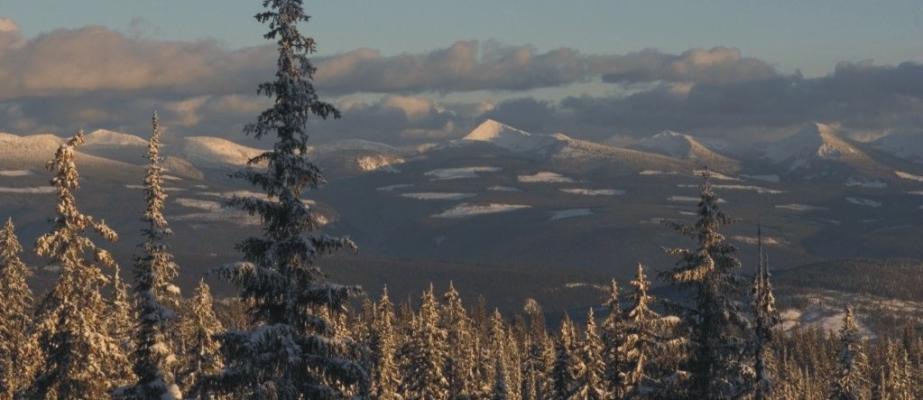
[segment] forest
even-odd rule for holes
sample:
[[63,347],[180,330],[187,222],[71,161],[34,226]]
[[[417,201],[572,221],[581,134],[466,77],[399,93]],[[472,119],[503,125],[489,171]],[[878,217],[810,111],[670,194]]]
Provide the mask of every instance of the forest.
[[[724,213],[706,170],[692,224],[666,223],[665,227],[688,239],[688,247],[667,250],[677,261],[670,271],[650,276],[641,264],[630,282],[611,281],[606,297],[577,315],[548,316],[536,300],[527,300],[517,315],[503,315],[484,301],[467,305],[453,284],[443,291],[424,287],[415,301],[394,302],[385,287],[380,298],[368,297],[360,287],[330,282],[321,267],[335,269],[336,265],[322,262],[325,256],[359,248],[351,239],[323,234],[323,223],[307,198],[325,184],[323,173],[308,157],[308,120],[342,117],[338,109],[320,99],[313,86],[315,41],[299,32],[299,24],[308,21],[301,0],[266,0],[256,19],[269,27],[265,37],[278,45],[275,79],[259,85],[258,92],[274,101],[243,133],[272,142],[272,149],[256,157],[233,177],[250,182],[263,196],[237,196],[229,203],[260,219],[259,234],[236,244],[242,261],[214,268],[209,274],[223,278],[237,289],[234,308],[219,310],[205,279],[186,297],[174,282],[183,269],[169,249],[174,237],[165,214],[164,166],[160,152],[163,128],[153,113],[145,179],[144,240],[129,272],[123,272],[105,246],[120,236],[100,218],[83,213],[79,206],[80,175],[75,153],[85,140],[82,131],[60,146],[47,166],[57,198],[57,208],[48,211],[50,227],[28,250],[17,238],[14,218],[9,218],[0,234],[0,399],[318,399],[446,400],[453,399],[530,400],[672,399],[923,399],[923,337],[917,324],[908,323],[887,337],[863,332],[851,308],[844,309],[841,329],[831,332],[817,328],[784,329],[774,295],[768,256],[760,238],[759,263],[747,276],[733,246],[721,232],[736,219]],[[21,261],[23,252],[33,252],[58,271],[57,279],[49,290],[35,294],[28,284],[32,269]],[[657,281],[681,295],[657,299],[650,291]]]

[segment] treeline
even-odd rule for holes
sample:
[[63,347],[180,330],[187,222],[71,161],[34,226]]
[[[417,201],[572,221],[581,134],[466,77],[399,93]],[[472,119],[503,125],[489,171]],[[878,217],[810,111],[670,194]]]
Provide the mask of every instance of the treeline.
[[80,132],[59,147],[48,166],[58,199],[49,231],[38,238],[33,250],[59,271],[55,284],[36,301],[26,281],[31,270],[20,261],[23,250],[10,220],[0,233],[0,399],[252,399],[295,400],[355,399],[412,400],[486,399],[505,400],[684,399],[920,399],[923,388],[923,338],[913,328],[896,337],[867,339],[850,309],[845,309],[842,328],[833,336],[819,330],[782,332],[764,251],[753,279],[743,277],[735,249],[720,232],[734,220],[721,211],[706,172],[695,223],[668,225],[689,239],[692,246],[668,251],[678,260],[674,269],[658,277],[687,299],[681,302],[658,300],[649,295],[650,280],[640,265],[624,296],[613,280],[607,300],[587,311],[585,323],[575,324],[566,314],[557,329],[549,330],[539,304],[530,300],[521,315],[509,320],[481,304],[468,309],[452,286],[439,300],[433,288],[424,291],[417,307],[393,304],[386,294],[376,301],[367,299],[351,312],[360,288],[330,283],[317,265],[320,258],[337,251],[357,249],[351,239],[320,234],[323,221],[302,195],[325,183],[321,172],[308,158],[308,118],[339,118],[339,110],[319,99],[312,85],[314,40],[299,34],[298,23],[308,21],[300,0],[266,0],[256,19],[270,26],[265,38],[275,41],[278,51],[276,79],[258,87],[274,104],[244,129],[252,137],[274,136],[272,149],[251,159],[251,166],[233,174],[264,191],[260,196],[235,197],[229,203],[260,218],[260,234],[236,244],[243,261],[212,270],[237,287],[241,314],[226,329],[216,316],[208,286],[202,281],[189,299],[173,283],[181,269],[169,249],[171,230],[164,214],[163,166],[160,151],[161,130],[155,113],[145,178],[144,241],[133,264],[133,287],[124,282],[114,258],[94,237],[110,243],[119,235],[101,220],[82,212],[78,206],[79,175],[74,154],[85,139]]

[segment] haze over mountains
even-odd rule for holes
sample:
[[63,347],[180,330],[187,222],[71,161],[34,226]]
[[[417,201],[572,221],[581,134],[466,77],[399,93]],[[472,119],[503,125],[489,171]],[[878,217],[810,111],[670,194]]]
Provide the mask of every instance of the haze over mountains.
[[[565,133],[533,133],[488,119],[463,138],[416,148],[400,148],[376,142],[348,139],[311,147],[311,154],[325,170],[329,181],[323,190],[310,194],[334,233],[348,233],[360,244],[361,254],[336,259],[342,279],[378,288],[383,266],[406,273],[406,282],[391,283],[394,292],[417,290],[424,282],[450,280],[480,288],[503,306],[515,307],[525,292],[537,293],[553,307],[564,308],[592,300],[567,286],[576,282],[598,284],[614,275],[622,279],[633,271],[634,264],[612,265],[612,259],[643,261],[656,271],[668,268],[672,262],[660,249],[683,242],[661,224],[666,219],[690,220],[704,167],[713,170],[713,180],[728,212],[744,221],[731,228],[727,235],[741,248],[744,261],[753,257],[756,220],[763,222],[777,269],[795,268],[803,264],[855,257],[923,258],[923,250],[911,239],[923,234],[923,163],[908,147],[895,145],[901,136],[863,144],[842,137],[834,125],[810,124],[795,134],[775,142],[734,149],[683,132],[659,132],[627,148],[571,138]],[[222,205],[231,195],[252,189],[226,176],[261,150],[216,137],[188,137],[166,146],[169,186],[168,217],[175,222],[178,261],[195,276],[239,256],[226,250],[257,225],[250,216]],[[77,159],[84,183],[78,200],[92,213],[104,218],[124,235],[115,252],[124,264],[136,250],[145,137],[102,130],[89,133]],[[27,242],[44,230],[54,201],[43,166],[62,139],[50,134],[26,136],[0,133],[0,214],[16,216]],[[518,288],[506,291],[485,280],[484,270],[492,271],[490,280],[517,279]],[[208,237],[207,241],[190,242],[183,237]]]

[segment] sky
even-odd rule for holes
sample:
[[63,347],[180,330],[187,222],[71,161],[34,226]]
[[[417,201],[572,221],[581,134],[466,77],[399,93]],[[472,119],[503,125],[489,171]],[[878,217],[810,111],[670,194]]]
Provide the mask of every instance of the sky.
[[[660,129],[691,130],[707,135],[746,135],[739,132],[778,131],[814,120],[841,123],[858,131],[916,130],[920,124],[920,65],[923,55],[923,2],[910,0],[870,1],[592,1],[565,2],[548,0],[468,1],[395,0],[383,1],[338,0],[306,3],[312,19],[302,30],[318,40],[319,89],[353,116],[324,131],[391,142],[436,140],[457,136],[484,117],[502,118],[541,131],[561,130],[596,140],[645,135]],[[264,102],[252,95],[256,83],[271,76],[271,47],[260,37],[265,28],[252,18],[262,3],[255,0],[83,0],[75,3],[52,0],[0,0],[0,79],[0,92],[0,130],[19,132],[62,130],[77,126],[139,130],[142,126],[125,118],[148,108],[162,108],[178,134],[216,134],[240,129],[243,113],[258,111]]]

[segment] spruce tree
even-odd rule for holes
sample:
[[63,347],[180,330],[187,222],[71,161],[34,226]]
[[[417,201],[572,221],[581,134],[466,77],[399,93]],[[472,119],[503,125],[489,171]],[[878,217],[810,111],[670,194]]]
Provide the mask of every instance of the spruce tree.
[[335,336],[335,324],[325,315],[337,318],[350,296],[360,293],[357,287],[329,284],[317,264],[319,258],[342,249],[355,249],[355,244],[349,239],[316,234],[323,225],[319,215],[302,197],[304,191],[318,188],[325,181],[319,169],[309,158],[307,123],[313,118],[340,117],[335,107],[319,100],[312,82],[315,68],[307,57],[315,51],[315,41],[299,33],[298,24],[307,20],[301,0],[263,0],[265,11],[255,15],[258,21],[270,27],[264,38],[276,41],[278,57],[275,80],[259,85],[259,93],[273,99],[273,106],[261,113],[256,122],[245,126],[245,132],[259,139],[270,134],[276,137],[273,149],[250,159],[250,167],[234,174],[263,189],[268,198],[240,197],[231,200],[232,204],[259,217],[262,223],[262,236],[249,238],[238,245],[245,261],[222,268],[218,271],[240,289],[240,297],[249,305],[252,329],[222,334],[223,348],[228,356],[225,370],[212,380],[216,390],[246,399],[335,399],[345,395],[344,387],[367,392],[367,374],[351,356],[351,342]]
[[523,344],[525,354],[523,363],[523,385],[522,396],[524,400],[540,400],[548,397],[544,395],[549,385],[549,371],[546,367],[545,355],[548,350],[545,348],[546,340],[545,322],[540,305],[533,299],[528,299],[523,310],[528,318],[529,327]]
[[775,306],[775,300],[772,289],[771,278],[769,271],[768,258],[763,247],[761,225],[758,229],[758,270],[754,279],[752,292],[753,296],[754,328],[754,369],[756,377],[756,386],[754,390],[754,400],[765,400],[771,398],[773,392],[774,380],[772,365],[772,351],[771,347],[774,337],[774,328],[782,321]]
[[624,347],[626,336],[626,328],[622,311],[618,285],[615,279],[612,279],[609,286],[608,295],[605,304],[608,313],[602,325],[603,358],[606,367],[604,377],[607,389],[615,398],[621,398],[625,396],[626,390],[623,380],[624,369],[626,361]]
[[444,305],[442,309],[441,325],[447,334],[448,352],[444,369],[446,378],[449,383],[449,398],[466,398],[476,392],[474,365],[476,361],[476,354],[472,345],[472,322],[462,303],[460,295],[451,281],[448,290],[444,296]]
[[401,393],[406,400],[443,400],[448,399],[448,382],[444,375],[446,335],[445,331],[439,326],[439,306],[436,301],[432,286],[422,294],[419,314],[415,316],[414,320],[411,325],[410,337],[405,345],[401,384]]
[[144,241],[141,245],[144,254],[135,259],[134,271],[135,281],[134,291],[138,312],[137,343],[133,353],[134,364],[133,369],[139,381],[130,391],[132,396],[139,398],[178,399],[181,395],[174,376],[177,360],[174,350],[173,330],[176,326],[176,309],[179,305],[179,289],[172,283],[178,274],[178,268],[166,240],[172,233],[164,214],[164,206],[167,195],[163,187],[164,171],[160,154],[162,132],[156,111],[152,118],[152,133],[148,143],[148,164],[144,181],[146,206],[142,219],[146,225],[142,230]]
[[202,399],[208,399],[209,388],[201,382],[204,377],[212,376],[223,369],[223,362],[221,356],[221,346],[216,336],[224,329],[215,314],[212,295],[209,286],[201,279],[193,293],[193,297],[188,300],[180,319],[179,334],[184,351],[180,353],[177,380],[187,398]]
[[110,289],[112,293],[112,298],[108,305],[108,311],[106,315],[111,337],[120,345],[122,354],[126,355],[125,362],[121,362],[112,366],[115,381],[119,386],[116,390],[117,397],[124,396],[128,387],[136,378],[132,370],[132,365],[130,361],[130,356],[133,352],[134,348],[135,320],[136,322],[135,308],[131,301],[128,285],[121,278],[120,268],[116,264],[111,280]]
[[573,324],[569,317],[566,314],[562,321],[560,331],[554,346],[555,350],[555,359],[554,359],[551,379],[552,383],[551,399],[556,400],[570,400],[575,395],[580,377],[583,370],[583,364],[579,352],[578,342]]
[[623,395],[632,398],[636,397],[641,393],[647,391],[642,386],[653,384],[649,363],[659,349],[657,349],[662,333],[658,324],[660,316],[650,308],[653,299],[648,293],[650,286],[650,282],[647,278],[642,264],[638,264],[635,279],[630,282],[633,289],[630,307],[627,311],[627,332],[623,350],[625,361],[624,371],[621,377]]
[[751,369],[747,364],[749,322],[742,309],[741,298],[742,281],[739,275],[741,264],[735,256],[736,250],[720,232],[721,228],[731,223],[732,219],[720,210],[718,197],[712,189],[709,174],[706,170],[698,207],[697,220],[693,225],[670,224],[676,231],[696,241],[697,247],[693,249],[671,249],[669,253],[679,258],[676,268],[667,275],[674,287],[681,291],[692,290],[693,304],[677,308],[684,323],[688,325],[690,354],[685,370],[691,375],[686,391],[689,397],[694,399],[705,398],[720,399],[737,398],[748,393],[751,379],[746,372]]
[[32,330],[31,309],[33,301],[33,295],[27,283],[27,279],[31,272],[21,260],[20,255],[23,250],[15,233],[13,223],[10,218],[0,232],[0,305],[0,366],[0,399],[11,399],[28,385],[33,371],[36,354],[36,345],[30,336]]
[[398,391],[400,384],[400,376],[395,358],[398,344],[394,325],[395,321],[393,306],[388,295],[386,287],[375,309],[372,331],[370,335],[370,348],[372,356],[371,383],[371,394],[373,398],[383,400],[396,400],[400,399]]
[[493,400],[509,400],[510,398],[509,394],[510,390],[507,373],[505,368],[501,359],[498,358],[494,360],[494,385],[493,383],[490,399]]
[[862,338],[859,332],[852,307],[847,307],[839,334],[839,351],[837,368],[833,379],[829,400],[860,400],[869,398],[869,388],[867,379],[865,375],[868,367],[868,360],[865,352]]
[[58,148],[48,168],[54,175],[51,181],[57,192],[58,202],[51,232],[41,236],[36,243],[36,254],[50,259],[60,269],[59,278],[39,306],[37,318],[37,335],[43,355],[39,373],[30,389],[29,398],[84,399],[89,398],[98,399],[107,398],[111,390],[118,384],[124,365],[128,365],[128,357],[122,350],[121,343],[111,336],[106,319],[107,303],[100,290],[111,281],[100,268],[114,268],[116,264],[109,252],[98,246],[86,235],[88,230],[94,231],[105,240],[112,242],[118,239],[117,234],[103,222],[83,213],[77,208],[75,192],[79,187],[79,177],[74,158],[76,147],[84,143],[83,131],[78,133]]
[[577,398],[583,400],[602,400],[609,399],[612,395],[609,393],[603,380],[606,367],[602,357],[603,353],[603,344],[598,332],[594,313],[591,307],[588,312],[586,330],[581,353],[583,361],[583,370],[581,374],[576,393]]

